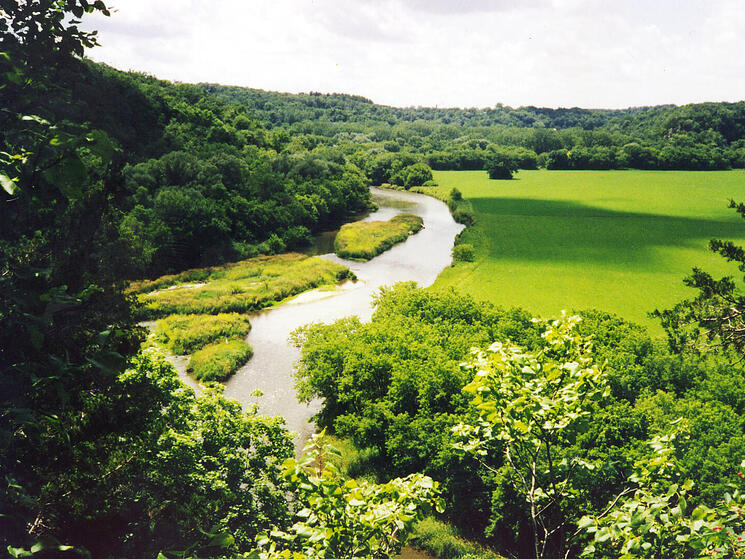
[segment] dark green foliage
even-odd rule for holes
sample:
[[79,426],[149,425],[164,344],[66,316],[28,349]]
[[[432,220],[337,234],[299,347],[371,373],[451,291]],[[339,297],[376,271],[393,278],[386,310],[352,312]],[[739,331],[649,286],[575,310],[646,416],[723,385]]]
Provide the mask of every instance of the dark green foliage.
[[512,108],[501,105],[484,109],[397,108],[377,105],[366,99],[350,95],[284,94],[203,83],[205,89],[226,100],[243,105],[268,126],[306,134],[315,142],[343,146],[359,166],[369,161],[369,176],[374,184],[404,180],[390,169],[390,163],[399,158],[413,158],[424,161],[435,170],[482,170],[494,151],[509,150],[521,169],[534,169],[539,163],[551,169],[613,169],[632,168],[647,169],[710,170],[745,166],[745,103],[704,103],[679,107],[670,106],[644,107],[620,110],[553,109],[530,107]]
[[539,344],[537,330],[524,312],[496,310],[450,292],[439,294],[415,289],[409,283],[381,291],[372,323],[364,325],[352,317],[330,325],[309,327],[296,334],[296,340],[303,342],[303,358],[297,373],[299,391],[303,399],[324,397],[324,407],[317,417],[317,423],[353,439],[358,446],[374,448],[385,475],[402,475],[419,470],[442,481],[451,516],[458,517],[477,535],[489,517],[489,476],[482,480],[472,459],[456,455],[450,447],[450,429],[456,422],[464,402],[460,389],[465,384],[467,375],[459,366],[472,346],[484,346],[494,339],[507,337],[520,340],[529,346]]
[[453,260],[456,261],[471,262],[475,259],[475,254],[473,245],[466,243],[461,244],[456,244],[453,248],[452,252]]
[[[506,312],[474,303],[465,297],[399,286],[381,293],[372,322],[366,325],[349,318],[335,324],[309,327],[296,335],[303,344],[303,357],[297,375],[302,398],[324,397],[324,406],[317,418],[318,423],[353,439],[358,446],[370,448],[381,474],[403,475],[413,471],[422,471],[441,481],[449,517],[465,534],[486,539],[500,549],[520,555],[530,529],[525,501],[516,493],[509,473],[495,463],[495,471],[488,471],[472,459],[453,454],[451,428],[462,419],[465,409],[460,389],[468,379],[458,364],[466,359],[468,347],[485,347],[495,340],[515,341],[527,348],[538,348],[542,343],[528,314],[517,311]],[[647,460],[651,453],[646,441],[656,433],[666,432],[670,422],[682,416],[690,436],[679,445],[679,462],[683,476],[696,481],[690,499],[712,505],[724,490],[725,473],[741,460],[745,380],[745,370],[717,356],[672,355],[665,344],[652,340],[643,328],[598,311],[587,311],[578,328],[581,335],[591,337],[596,361],[604,365],[611,393],[607,402],[590,405],[589,424],[573,443],[554,448],[556,461],[579,458],[594,466],[573,481],[576,492],[564,506],[570,525],[586,514],[599,514],[625,485],[637,460]]]

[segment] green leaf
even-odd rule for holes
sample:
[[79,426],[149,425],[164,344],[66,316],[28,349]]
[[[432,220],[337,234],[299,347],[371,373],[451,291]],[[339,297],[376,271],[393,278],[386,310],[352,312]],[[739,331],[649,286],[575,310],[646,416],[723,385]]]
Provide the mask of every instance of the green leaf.
[[88,146],[91,151],[100,157],[105,162],[109,162],[112,158],[117,149],[116,145],[114,143],[106,133],[100,130],[94,130],[87,134],[87,139],[92,143]]
[[18,189],[16,182],[7,175],[3,173],[0,173],[0,184],[7,193],[14,196]]
[[80,159],[76,154],[72,154],[66,157],[56,165],[44,172],[44,176],[49,182],[57,187],[64,196],[71,200],[79,199],[82,195],[82,187],[85,183],[87,179],[87,169]]
[[215,547],[226,548],[232,545],[235,541],[233,535],[227,532],[223,532],[216,535],[210,540],[209,545]]

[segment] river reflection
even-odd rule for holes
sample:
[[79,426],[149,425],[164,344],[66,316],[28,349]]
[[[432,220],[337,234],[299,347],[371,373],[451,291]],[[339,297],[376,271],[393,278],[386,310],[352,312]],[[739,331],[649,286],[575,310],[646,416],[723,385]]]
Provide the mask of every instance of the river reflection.
[[[419,233],[368,262],[356,262],[341,259],[334,254],[323,254],[324,258],[342,263],[352,269],[359,279],[357,282],[346,282],[334,290],[315,290],[302,294],[291,301],[250,315],[252,329],[247,339],[254,351],[253,358],[226,383],[225,394],[245,404],[256,403],[263,415],[281,415],[286,419],[289,430],[300,435],[297,441],[300,447],[315,430],[309,420],[320,408],[320,399],[307,405],[298,403],[294,391],[293,366],[300,356],[300,350],[288,342],[288,335],[298,327],[313,322],[330,322],[346,316],[357,315],[362,320],[369,320],[372,313],[372,296],[383,286],[402,281],[415,281],[421,286],[430,286],[442,270],[451,263],[451,251],[455,236],[464,227],[454,222],[445,204],[429,196],[372,188],[373,201],[378,204],[379,210],[367,216],[364,220],[387,220],[400,213],[415,213],[423,218],[424,226]],[[321,235],[316,244],[316,251],[333,251],[333,233]],[[264,395],[256,398],[250,394],[259,389]]]

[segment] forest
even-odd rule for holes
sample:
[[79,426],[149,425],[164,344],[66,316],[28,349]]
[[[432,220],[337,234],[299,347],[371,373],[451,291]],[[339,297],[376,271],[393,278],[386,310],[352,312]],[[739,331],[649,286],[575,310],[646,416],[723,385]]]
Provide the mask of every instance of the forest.
[[[317,233],[334,229],[371,209],[370,184],[425,189],[436,182],[432,170],[486,170],[497,179],[524,170],[717,170],[745,168],[745,102],[607,110],[519,108],[467,109],[393,108],[350,95],[284,94],[209,84],[174,83],[93,63],[83,53],[96,45],[96,34],[79,27],[80,17],[110,11],[102,1],[0,3],[0,387],[0,546],[9,557],[308,558],[396,557],[412,532],[418,545],[443,559],[464,557],[422,535],[421,522],[446,522],[485,553],[529,559],[556,557],[737,557],[745,553],[745,455],[745,301],[739,281],[695,268],[685,282],[696,294],[655,315],[667,335],[653,338],[643,327],[601,310],[583,310],[546,320],[521,308],[501,308],[458,291],[422,289],[406,282],[380,290],[371,322],[354,318],[303,327],[292,335],[302,354],[296,373],[299,400],[324,399],[314,422],[321,431],[299,456],[282,417],[267,417],[224,396],[222,383],[207,381],[199,392],[185,386],[140,321],[169,315],[156,334],[164,345],[203,349],[206,343],[230,337],[245,361],[251,350],[238,341],[252,326],[235,313],[259,309],[314,286],[352,277],[348,269],[327,263],[318,277],[281,278],[262,258],[301,248]],[[200,297],[170,297],[168,286],[196,279],[219,282],[221,307]],[[710,249],[745,272],[745,250],[727,240],[712,240]],[[472,225],[475,216],[459,191],[446,198],[455,220]],[[208,351],[197,360],[203,379],[223,379]],[[474,260],[473,246],[462,243],[455,248],[456,263]],[[229,283],[248,268],[256,293]],[[280,258],[304,267],[304,258],[288,254]],[[745,219],[745,206],[733,199],[732,209]],[[387,246],[420,228],[418,221]]]

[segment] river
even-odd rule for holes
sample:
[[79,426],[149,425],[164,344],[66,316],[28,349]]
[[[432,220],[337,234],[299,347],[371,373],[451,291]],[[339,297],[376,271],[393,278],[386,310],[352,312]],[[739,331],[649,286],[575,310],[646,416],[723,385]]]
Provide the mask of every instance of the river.
[[[464,227],[454,222],[446,205],[440,201],[425,195],[372,188],[372,198],[380,209],[368,215],[365,220],[387,220],[400,213],[413,213],[422,217],[424,226],[420,232],[368,262],[357,262],[341,259],[332,253],[333,233],[320,235],[310,252],[348,266],[359,277],[357,282],[347,281],[334,290],[319,289],[304,293],[286,303],[249,315],[252,329],[246,341],[255,350],[252,359],[227,381],[224,394],[245,404],[257,403],[260,414],[284,416],[290,431],[299,434],[297,441],[299,448],[315,430],[309,420],[320,408],[320,400],[305,404],[297,402],[294,389],[293,366],[300,356],[300,350],[288,341],[289,334],[300,326],[314,322],[330,322],[347,316],[356,315],[365,321],[370,319],[372,312],[372,297],[381,287],[403,281],[414,281],[423,287],[431,285],[442,270],[451,263],[451,251],[455,237]],[[258,389],[263,395],[256,397],[253,393]]]

